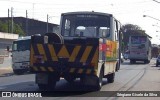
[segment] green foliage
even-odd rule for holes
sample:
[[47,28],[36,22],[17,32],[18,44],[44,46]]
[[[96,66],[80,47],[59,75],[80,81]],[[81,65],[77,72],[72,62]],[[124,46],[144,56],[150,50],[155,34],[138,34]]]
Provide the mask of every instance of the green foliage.
[[0,22],[0,31],[3,32],[7,32],[8,31],[8,27],[7,24],[1,21]]
[[[9,21],[9,27],[8,27],[8,21],[3,22],[3,21],[0,21],[0,30],[1,32],[7,32],[7,33],[11,33],[11,21]],[[13,22],[13,32],[14,34],[19,34],[19,36],[24,36],[25,34],[24,31],[22,30],[21,25],[17,24]],[[8,29],[9,28],[9,29]],[[9,31],[9,32],[8,32]]]
[[24,33],[20,25],[16,24],[14,26],[14,33],[19,34],[19,36],[24,36]]

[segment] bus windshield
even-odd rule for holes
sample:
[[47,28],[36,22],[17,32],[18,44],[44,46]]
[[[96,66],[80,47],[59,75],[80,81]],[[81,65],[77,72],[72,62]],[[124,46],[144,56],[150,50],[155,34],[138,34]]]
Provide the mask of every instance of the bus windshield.
[[73,15],[66,15],[63,17],[62,34],[63,36],[78,37],[76,36],[92,37],[102,37],[102,34],[106,34],[106,37],[109,37],[110,35],[110,17],[108,16],[97,15],[95,14],[96,15],[84,14],[77,14]]
[[144,36],[132,36],[131,39],[131,43],[134,44],[142,44],[146,42],[146,37]]
[[30,50],[30,39],[26,40],[24,40],[14,41],[12,46],[12,50],[15,51],[21,51]]

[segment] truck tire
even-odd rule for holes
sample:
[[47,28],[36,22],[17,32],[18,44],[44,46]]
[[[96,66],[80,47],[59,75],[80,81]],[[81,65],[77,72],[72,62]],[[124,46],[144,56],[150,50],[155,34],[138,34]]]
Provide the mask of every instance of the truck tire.
[[144,64],[147,64],[149,62],[146,60],[144,60]]
[[45,84],[38,84],[39,89],[42,90],[47,90],[47,85]]
[[103,83],[104,70],[104,68],[101,68],[100,74],[98,79],[97,77],[97,83],[95,88],[98,92],[101,88]]
[[76,77],[69,75],[67,75],[63,78],[69,83],[73,83],[76,78]]
[[56,81],[52,82],[51,82],[47,84],[38,84],[39,89],[45,91],[54,91],[55,90],[56,82]]
[[14,74],[19,75],[23,75],[25,72],[26,71],[20,70],[13,70]]
[[120,68],[120,65],[117,61],[116,66],[116,70],[117,72]]
[[41,90],[50,91],[54,91],[56,84],[57,80],[55,80],[53,76],[52,75],[52,74],[48,76],[48,84],[38,84],[39,89]]
[[107,75],[108,84],[109,83],[113,83],[114,82],[115,74],[116,73],[114,73]]
[[130,64],[133,64],[137,62],[134,60],[130,60]]

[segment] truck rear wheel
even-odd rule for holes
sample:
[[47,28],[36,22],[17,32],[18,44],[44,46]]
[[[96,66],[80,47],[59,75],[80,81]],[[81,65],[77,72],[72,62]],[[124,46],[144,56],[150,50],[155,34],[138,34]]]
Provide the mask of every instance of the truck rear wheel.
[[47,84],[38,84],[38,86],[40,90],[44,90],[53,91],[54,90],[56,85],[56,80],[55,82],[51,82]]
[[130,64],[133,64],[137,62],[134,60],[130,60]]
[[56,84],[56,82],[51,82],[53,83],[43,84],[38,84],[39,89],[42,90],[50,91],[54,91]]
[[100,74],[98,79],[97,80],[96,88],[94,88],[98,91],[101,89],[103,82],[104,70],[105,69],[101,68]]
[[66,75],[64,78],[67,82],[72,83],[73,83],[76,78],[76,77],[70,75]]
[[116,70],[117,72],[120,68],[120,63],[117,62],[116,65]]
[[14,74],[19,75],[21,75],[25,73],[25,71],[21,70],[17,70],[13,69]]
[[40,90],[54,91],[58,77],[53,74],[49,74],[48,77],[48,78],[47,82],[48,80],[47,84],[37,83]]
[[107,75],[108,84],[109,83],[113,83],[114,82],[115,74],[116,73],[114,73]]

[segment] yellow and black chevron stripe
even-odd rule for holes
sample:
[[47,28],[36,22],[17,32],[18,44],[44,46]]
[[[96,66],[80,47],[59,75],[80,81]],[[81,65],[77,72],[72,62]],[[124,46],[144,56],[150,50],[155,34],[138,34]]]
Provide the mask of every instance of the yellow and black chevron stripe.
[[31,70],[38,71],[49,72],[47,71],[52,72],[54,72],[55,71],[53,67],[47,67],[41,66],[37,67],[35,66],[31,66]]
[[[98,70],[91,68],[93,69],[87,68],[71,68],[67,69],[67,72],[71,74],[83,74],[92,75],[96,75],[97,71]],[[55,70],[54,69],[53,67],[43,67],[45,66],[41,67],[43,66],[35,67],[37,66],[32,66],[31,69],[32,70],[39,72],[58,72]]]
[[[55,44],[33,44],[31,45],[31,49],[30,60],[31,70],[36,71],[47,71],[51,72],[60,69],[61,65],[62,66],[66,66],[69,72],[72,73],[76,72],[77,73],[94,73],[96,72],[90,69],[86,69],[89,67],[83,67],[82,69],[82,64],[85,63],[92,65],[93,65],[92,68],[95,69],[97,68],[98,64],[98,46],[96,45],[73,45]],[[43,59],[44,63],[36,63],[35,60],[35,55],[43,55],[42,61]],[[62,64],[63,62],[63,65]]]
[[85,68],[87,69],[81,68],[70,68],[69,73],[77,74],[75,73],[80,74],[86,74],[91,75],[89,74],[96,75],[97,71],[93,69],[91,69]]

